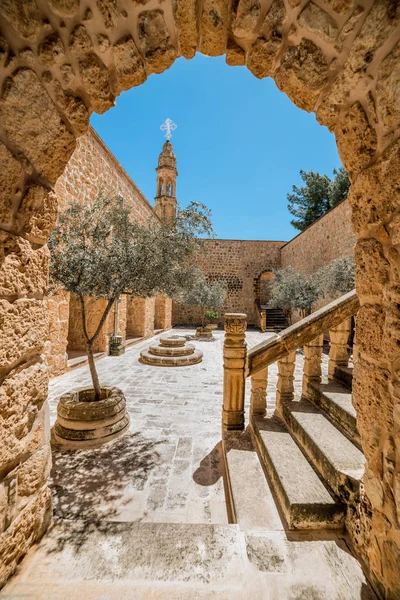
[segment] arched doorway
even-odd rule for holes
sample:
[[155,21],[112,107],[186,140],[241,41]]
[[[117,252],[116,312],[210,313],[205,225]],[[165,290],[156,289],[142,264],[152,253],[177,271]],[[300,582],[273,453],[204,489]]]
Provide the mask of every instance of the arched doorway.
[[[48,258],[44,247],[57,217],[57,201],[52,188],[74,150],[76,138],[87,130],[91,111],[102,113],[109,109],[120,92],[142,83],[149,74],[163,72],[179,55],[191,59],[197,51],[212,56],[224,54],[229,65],[247,66],[256,77],[272,76],[281,90],[302,109],[315,112],[318,121],[335,133],[341,157],[352,181],[350,198],[356,235],[357,289],[362,305],[356,322],[359,358],[356,364],[353,395],[363,448],[367,458],[366,491],[372,503],[372,533],[369,548],[360,548],[377,581],[392,595],[398,590],[400,477],[399,416],[399,296],[399,115],[397,88],[399,76],[399,5],[391,0],[366,0],[358,6],[351,2],[263,1],[252,3],[242,0],[229,5],[224,1],[167,0],[150,8],[130,5],[119,8],[113,0],[84,4],[74,0],[50,0],[41,2],[12,0],[1,5],[2,52],[0,113],[2,172],[2,262],[0,276],[3,284],[2,379],[10,394],[17,398],[22,379],[27,382],[24,405],[17,404],[16,422],[24,422],[27,409],[31,417],[23,437],[16,436],[14,422],[7,417],[2,433],[7,451],[1,463],[2,481],[17,464],[42,456],[48,449],[48,438],[45,434],[34,447],[30,444],[33,433],[44,420],[46,393],[46,362],[42,357],[47,334],[45,298]],[[17,532],[20,540],[9,574],[35,538],[30,531],[41,532],[49,514],[49,495],[44,476],[33,492],[31,501],[16,510],[21,521],[35,524]],[[12,544],[14,530],[8,526],[6,535]],[[40,372],[40,384],[34,383]]]

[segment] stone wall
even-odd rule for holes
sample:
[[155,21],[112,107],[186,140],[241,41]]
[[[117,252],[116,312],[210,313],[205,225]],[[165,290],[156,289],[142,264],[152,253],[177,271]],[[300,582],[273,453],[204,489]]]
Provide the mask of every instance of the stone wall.
[[[155,0],[149,5],[111,0],[40,0],[8,0],[0,3],[0,187],[2,200],[0,213],[1,251],[0,278],[0,375],[1,379],[0,476],[2,512],[10,516],[1,523],[0,554],[0,585],[12,574],[23,555],[44,531],[50,512],[50,495],[45,482],[48,470],[45,457],[49,452],[48,424],[44,420],[48,367],[43,357],[48,330],[48,315],[45,297],[48,269],[45,244],[57,218],[57,197],[53,190],[76,146],[76,139],[88,131],[90,114],[110,109],[121,92],[144,82],[149,75],[167,70],[179,56],[191,59],[198,50],[209,57],[225,54],[228,65],[245,65],[257,78],[272,77],[278,86],[299,108],[315,113],[319,122],[335,134],[340,156],[352,182],[349,200],[356,237],[356,285],[361,305],[355,328],[360,353],[354,372],[353,398],[363,448],[367,458],[365,488],[371,504],[370,543],[358,546],[383,597],[400,597],[400,378],[399,374],[400,354],[400,250],[399,227],[400,195],[400,106],[398,99],[400,35],[400,7],[397,0],[264,0],[228,2],[224,0]],[[33,486],[18,491],[17,480],[28,472],[35,474]]]
[[313,273],[323,266],[332,262],[337,259],[353,255],[356,237],[353,231],[351,219],[351,207],[347,199],[319,219],[304,231],[282,247],[281,252],[281,267],[285,268],[291,265],[296,271],[306,274]]
[[[269,241],[223,240],[206,240],[203,251],[199,257],[199,266],[206,274],[209,281],[221,281],[226,285],[228,292],[226,303],[220,311],[220,321],[222,325],[224,312],[243,312],[247,314],[249,325],[258,325],[254,302],[255,298],[254,290],[256,281],[262,272],[280,267],[280,250],[285,242]],[[197,307],[173,303],[173,324],[197,325],[201,323],[201,310]]]

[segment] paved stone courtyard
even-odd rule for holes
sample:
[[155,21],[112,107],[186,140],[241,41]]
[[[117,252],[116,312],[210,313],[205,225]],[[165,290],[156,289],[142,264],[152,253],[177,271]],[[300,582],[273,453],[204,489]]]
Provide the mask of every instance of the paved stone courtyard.
[[[102,358],[97,364],[101,383],[119,386],[124,391],[131,422],[129,434],[99,449],[80,451],[55,450],[53,454],[52,485],[54,493],[55,515],[63,519],[84,518],[129,522],[134,521],[227,524],[227,517],[222,472],[221,439],[222,371],[223,331],[216,331],[214,341],[196,341],[195,345],[205,353],[202,363],[189,367],[172,368],[154,367],[140,364],[138,358],[141,350],[148,347],[150,341],[146,340],[128,349],[124,356]],[[55,420],[59,395],[70,389],[89,384],[90,378],[87,365],[51,380],[49,393],[51,425]],[[272,335],[250,331],[247,336],[249,348]],[[179,330],[179,334],[192,337],[194,330]]]
[[[359,564],[352,556],[344,536],[333,532],[295,533],[286,531],[271,493],[268,522],[262,531],[242,531],[238,525],[228,524],[224,490],[221,449],[222,357],[223,331],[216,331],[214,341],[194,341],[195,345],[204,351],[204,361],[198,365],[174,369],[142,365],[137,361],[141,350],[149,345],[148,340],[131,347],[124,356],[104,358],[97,362],[101,383],[120,386],[124,391],[131,420],[130,433],[100,449],[81,451],[54,451],[52,476],[55,522],[38,547],[31,550],[12,579],[0,594],[4,600],[143,600],[235,599],[240,600],[371,600],[375,598],[366,581]],[[50,388],[51,423],[55,422],[57,401],[61,393],[71,388],[89,384],[88,367],[82,367],[51,380]],[[269,372],[269,410],[273,409],[277,369],[275,364]],[[248,346],[252,347],[272,335],[249,331],[247,335]],[[299,353],[295,373],[297,388],[302,382],[302,357]],[[180,334],[192,336],[194,331],[179,330]],[[247,409],[251,388],[247,385]]]

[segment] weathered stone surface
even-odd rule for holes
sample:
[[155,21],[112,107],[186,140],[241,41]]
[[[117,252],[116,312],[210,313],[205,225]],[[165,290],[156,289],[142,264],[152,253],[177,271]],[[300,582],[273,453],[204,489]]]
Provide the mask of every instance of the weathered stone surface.
[[50,72],[47,72],[46,84],[48,85],[49,92],[57,106],[67,119],[75,135],[78,137],[82,135],[87,131],[89,124],[89,112],[83,100],[79,97],[70,89],[63,90],[63,89],[59,81],[51,76]]
[[85,92],[90,96],[91,109],[101,115],[112,106],[114,101],[114,95],[112,92],[108,69],[99,57],[93,52],[89,52],[79,59],[79,68],[85,87]]
[[238,38],[242,38],[247,37],[255,33],[261,14],[261,5],[260,0],[240,0],[237,7],[231,26],[233,34]]
[[47,317],[43,301],[34,299],[23,299],[18,299],[11,303],[6,300],[0,300],[0,372],[6,371],[14,366],[24,357],[29,354],[39,353],[47,336]]
[[196,52],[198,40],[197,6],[196,0],[195,0],[176,0],[174,3],[174,16],[177,28],[178,42],[178,47],[179,53],[187,59],[193,58]]
[[246,59],[246,55],[244,50],[233,41],[229,38],[226,51],[226,63],[230,66],[244,66]]
[[37,185],[30,187],[25,194],[15,217],[15,227],[20,232],[30,241],[39,244],[45,244],[55,224],[57,217],[57,198],[54,192],[50,192],[45,188],[41,186]]
[[1,267],[0,272],[0,296],[22,296],[32,294],[43,294],[47,288],[47,277],[49,257],[48,247],[44,246],[38,249],[34,249],[28,241],[18,236],[12,235],[5,232],[0,232],[0,263]]
[[18,564],[31,546],[42,537],[51,517],[51,492],[46,486],[40,492],[30,503],[28,503],[11,525],[0,537],[0,585],[2,585],[15,570]]
[[33,453],[21,466],[18,471],[18,496],[31,496],[36,492],[45,484],[50,473],[51,465],[51,452],[50,445],[46,444],[39,450]]
[[383,253],[383,248],[380,242],[375,239],[362,239],[357,242],[355,249],[355,257],[357,272],[357,290],[359,294],[370,295],[382,295],[383,289],[383,285],[387,282],[389,273],[389,264]]
[[15,30],[24,37],[30,39],[35,39],[40,30],[41,22],[37,5],[35,0],[2,0],[0,7],[1,12],[5,15]]
[[352,106],[350,110],[345,116],[341,118],[334,131],[340,155],[345,168],[351,173],[356,173],[367,166],[371,160],[376,150],[377,144],[377,136],[375,130],[370,124],[364,109],[358,101]]
[[27,366],[23,365],[11,371],[3,381],[0,390],[0,412],[1,416],[0,443],[0,471],[8,470],[10,465],[14,465],[20,456],[35,449],[36,445],[34,441],[39,433],[33,427],[47,395],[48,376],[45,362],[39,361]]
[[271,72],[274,63],[275,57],[280,47],[282,40],[282,31],[285,14],[284,4],[279,0],[275,0],[267,14],[262,25],[261,32],[261,36],[254,42],[249,51],[247,57],[247,65],[249,69],[256,77],[260,78],[268,76]]
[[360,235],[369,235],[371,231],[375,231],[384,223],[388,222],[392,216],[400,207],[400,142],[398,141],[390,146],[383,154],[376,164],[359,174],[350,188],[349,201],[353,209],[352,216],[354,231]]
[[12,77],[7,80],[0,103],[0,118],[3,126],[10,140],[23,152],[40,174],[47,178],[53,184],[63,169],[75,147],[75,138],[68,130],[33,70],[23,68],[17,71]]
[[62,62],[65,56],[63,43],[58,34],[52,33],[44,39],[39,48],[39,58],[41,62],[47,65],[53,65]]
[[127,35],[117,41],[113,48],[113,55],[116,68],[118,91],[123,91],[135,86],[139,85],[146,80],[146,76],[143,61],[131,35]]
[[72,14],[79,8],[80,0],[49,0],[50,6],[57,12],[68,15]]
[[355,0],[327,0],[327,3],[335,12],[340,13],[348,12],[354,5],[355,4]]
[[297,106],[306,110],[311,111],[318,97],[321,90],[328,80],[329,65],[327,60],[322,51],[311,40],[303,39],[298,46],[292,46],[288,48],[282,57],[280,67],[277,72],[275,78],[276,83],[280,90],[286,93],[290,99],[294,101]]
[[365,352],[370,357],[378,361],[382,359],[382,340],[385,315],[382,307],[378,305],[365,305],[360,308],[356,318],[357,332],[357,343],[361,352]]
[[380,442],[386,431],[392,427],[393,421],[393,401],[391,397],[389,388],[390,374],[386,369],[383,369],[371,364],[361,358],[355,366],[353,376],[353,402],[357,412],[357,426],[360,432],[363,450],[369,462],[380,452]]
[[316,34],[323,39],[327,41],[331,41],[334,40],[338,32],[338,25],[330,15],[313,2],[310,2],[301,13],[299,17],[299,24],[303,27]]
[[77,53],[91,49],[93,44],[90,36],[85,26],[83,25],[77,25],[73,30],[70,37],[69,44],[72,51]]
[[247,55],[247,65],[250,71],[259,79],[269,76],[271,73],[272,67],[274,63],[275,57],[281,44],[281,38],[270,37],[270,39],[258,38],[251,47]]
[[339,115],[341,109],[348,100],[350,93],[358,86],[365,88],[371,84],[368,75],[368,65],[373,61],[375,53],[395,29],[398,23],[394,3],[379,0],[374,3],[362,26],[361,30],[351,47],[347,60],[337,77],[327,97],[317,112],[318,120],[329,127],[333,127]]
[[103,17],[104,25],[105,23],[106,28],[111,28],[117,25],[120,12],[117,4],[117,0],[96,0],[97,6],[101,13]]
[[200,18],[200,51],[209,56],[217,56],[221,55],[225,52],[227,37],[227,32],[229,9],[229,5],[223,0],[204,0],[202,6],[202,10]]
[[383,61],[379,67],[376,88],[377,112],[385,128],[390,128],[398,124],[400,120],[400,105],[399,101],[400,77],[400,41]]
[[146,65],[155,73],[161,73],[173,63],[176,57],[176,52],[171,42],[171,39],[165,19],[163,10],[158,9],[143,11],[139,14],[138,21],[139,44],[146,61]]
[[1,199],[0,208],[0,221],[4,224],[11,224],[13,213],[13,201],[23,174],[23,170],[21,164],[18,162],[4,145],[0,142],[0,165],[1,163],[0,178]]

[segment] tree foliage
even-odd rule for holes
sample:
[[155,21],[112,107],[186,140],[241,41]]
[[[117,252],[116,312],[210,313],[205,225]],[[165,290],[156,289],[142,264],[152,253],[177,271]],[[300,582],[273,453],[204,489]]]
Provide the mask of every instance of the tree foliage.
[[333,298],[338,297],[354,289],[355,285],[355,266],[353,257],[344,257],[336,260],[318,270],[315,276],[322,293],[325,297]]
[[303,317],[310,314],[318,300],[323,297],[333,299],[351,291],[355,286],[355,266],[353,256],[338,259],[316,271],[314,274],[307,276],[298,272],[292,267],[276,270],[274,279],[269,282],[269,302],[271,306],[285,310],[291,318],[293,311],[299,311]]
[[292,267],[288,267],[284,269],[275,270],[275,278],[270,281],[269,286],[269,294],[270,292],[269,302],[272,307],[280,308],[286,311],[291,319],[292,313],[297,310],[304,316],[310,314],[313,306],[320,296],[320,290],[314,277],[308,277],[298,272]]
[[224,304],[227,294],[227,290],[225,286],[222,282],[217,281],[213,283],[208,283],[204,273],[199,270],[194,280],[181,296],[181,301],[186,304],[201,307],[202,313],[202,324],[204,328],[207,311],[215,313]]
[[301,177],[305,184],[303,187],[293,186],[293,193],[287,194],[288,204],[288,209],[296,218],[290,222],[298,230],[303,231],[316,220],[347,197],[350,185],[347,173],[343,167],[333,170],[334,178],[311,171],[307,172],[302,170],[300,172]]
[[[163,294],[174,297],[198,277],[194,259],[202,244],[202,237],[213,235],[209,211],[203,204],[191,203],[184,209],[178,208],[176,218],[164,224],[154,217],[143,224],[130,218],[129,210],[123,207],[117,195],[105,195],[100,193],[96,199],[86,204],[72,201],[64,212],[59,215],[58,223],[49,240],[49,246],[51,255],[50,274],[53,289],[61,288],[78,296],[81,305],[83,330],[96,399],[100,399],[100,388],[93,357],[93,345],[99,334],[116,299],[124,293],[145,297]],[[85,297],[96,299],[102,298],[107,301],[96,331],[90,337],[87,330]]]

